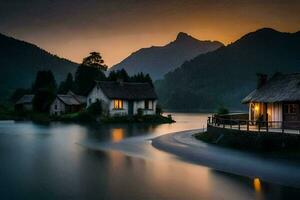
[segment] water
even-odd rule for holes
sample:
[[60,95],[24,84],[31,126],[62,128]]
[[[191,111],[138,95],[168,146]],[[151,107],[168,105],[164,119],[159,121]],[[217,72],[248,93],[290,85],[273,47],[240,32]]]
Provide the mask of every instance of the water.
[[154,126],[137,124],[133,125],[116,124],[91,127],[72,124],[61,124],[39,125],[28,122],[0,122],[0,191],[1,199],[143,199],[175,199],[231,199],[297,199],[300,193],[298,189],[264,182],[257,178],[251,179],[220,172],[207,167],[184,162],[175,156],[157,150],[150,145],[149,138],[168,133],[191,129],[203,128],[206,122],[207,114],[184,114],[172,113],[177,123],[173,124],[166,124]]

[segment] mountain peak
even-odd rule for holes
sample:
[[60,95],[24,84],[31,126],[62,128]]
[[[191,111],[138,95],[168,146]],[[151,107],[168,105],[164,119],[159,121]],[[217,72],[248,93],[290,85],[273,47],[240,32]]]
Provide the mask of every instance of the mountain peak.
[[194,39],[194,38],[186,33],[182,32],[179,32],[176,38],[176,40],[183,40],[190,39],[190,38]]

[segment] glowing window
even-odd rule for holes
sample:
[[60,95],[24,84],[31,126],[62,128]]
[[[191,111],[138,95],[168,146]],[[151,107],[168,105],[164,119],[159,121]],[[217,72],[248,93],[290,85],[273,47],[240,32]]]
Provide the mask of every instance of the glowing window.
[[114,109],[123,109],[123,101],[121,100],[114,100]]

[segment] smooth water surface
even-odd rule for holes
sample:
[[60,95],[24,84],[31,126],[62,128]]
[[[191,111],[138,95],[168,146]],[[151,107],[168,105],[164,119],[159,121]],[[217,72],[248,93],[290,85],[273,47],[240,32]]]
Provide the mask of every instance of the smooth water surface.
[[40,125],[29,122],[0,122],[0,191],[1,199],[144,199],[151,199],[155,200],[164,199],[176,200],[208,199],[296,199],[300,193],[297,189],[263,182],[259,178],[251,179],[219,172],[207,167],[184,162],[172,155],[157,150],[151,146],[149,139],[162,134],[186,130],[204,128],[208,114],[189,114],[171,113],[178,123],[161,125],[121,124],[90,126],[54,123],[49,125]]

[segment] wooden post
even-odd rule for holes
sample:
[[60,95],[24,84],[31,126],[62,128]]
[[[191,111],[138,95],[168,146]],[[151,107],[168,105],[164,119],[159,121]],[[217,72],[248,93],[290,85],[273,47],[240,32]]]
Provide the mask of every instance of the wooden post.
[[281,124],[282,132],[283,134],[284,132],[284,122],[282,120],[282,126]]
[[238,130],[240,130],[240,120],[238,120]]
[[249,131],[249,120],[247,120],[247,131]]
[[268,134],[268,121],[266,121],[266,131]]
[[258,124],[258,132],[260,132],[261,121],[259,121]]

